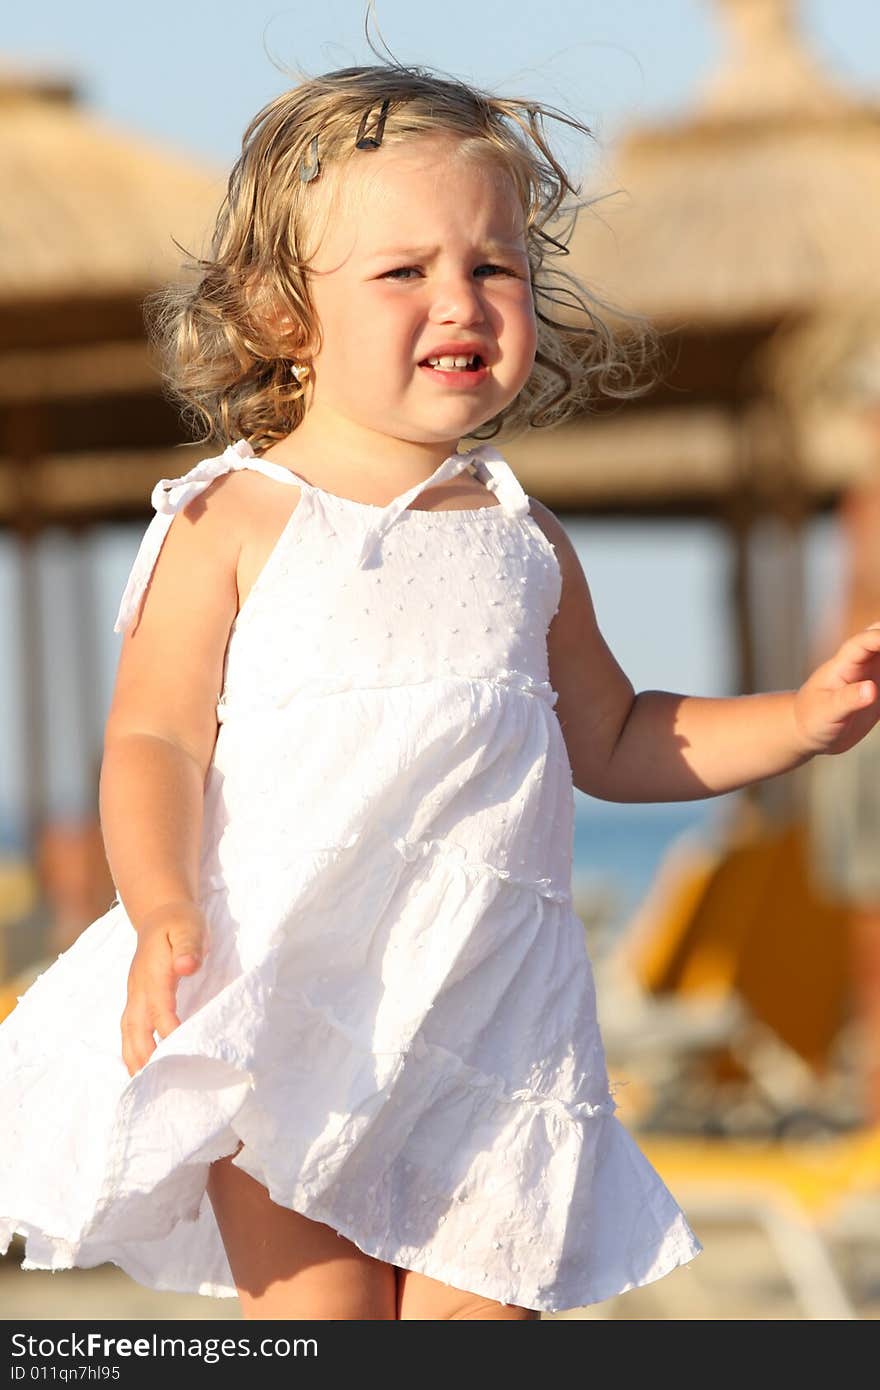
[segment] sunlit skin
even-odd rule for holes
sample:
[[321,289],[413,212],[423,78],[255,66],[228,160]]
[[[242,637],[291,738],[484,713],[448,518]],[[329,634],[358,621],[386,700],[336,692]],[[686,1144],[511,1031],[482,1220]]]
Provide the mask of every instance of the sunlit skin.
[[[331,217],[312,264],[309,286],[322,332],[320,350],[299,352],[312,366],[305,417],[296,432],[265,453],[331,491],[370,500],[386,500],[428,477],[467,434],[516,398],[533,368],[536,346],[536,323],[524,232],[524,213],[509,175],[485,160],[462,159],[451,137],[415,136],[398,145],[383,146],[356,159],[340,176],[340,215]],[[440,344],[467,341],[482,344],[489,368],[481,380],[462,389],[430,380],[419,363]]]

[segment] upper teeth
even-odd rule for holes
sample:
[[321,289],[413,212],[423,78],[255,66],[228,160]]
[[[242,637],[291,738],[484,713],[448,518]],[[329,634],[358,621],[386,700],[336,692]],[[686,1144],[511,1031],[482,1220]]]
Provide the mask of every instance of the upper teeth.
[[438,366],[444,369],[462,368],[467,367],[468,364],[476,361],[477,354],[467,356],[452,356],[430,357],[427,360],[429,365],[434,366]]

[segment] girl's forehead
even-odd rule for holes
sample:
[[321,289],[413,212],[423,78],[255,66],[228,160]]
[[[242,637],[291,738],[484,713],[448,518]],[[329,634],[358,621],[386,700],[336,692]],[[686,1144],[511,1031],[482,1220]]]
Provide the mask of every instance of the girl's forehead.
[[401,231],[406,226],[423,226],[439,220],[472,219],[475,231],[517,237],[524,233],[525,213],[510,172],[494,158],[471,151],[463,152],[459,143],[425,137],[386,146],[362,159],[353,158],[340,174],[338,207],[341,216],[362,242],[390,227]]

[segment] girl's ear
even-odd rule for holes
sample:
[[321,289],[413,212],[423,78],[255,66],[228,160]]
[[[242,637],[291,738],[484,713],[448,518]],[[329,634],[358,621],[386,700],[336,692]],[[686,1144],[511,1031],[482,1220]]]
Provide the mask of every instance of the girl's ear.
[[306,343],[302,324],[290,312],[287,307],[264,295],[255,315],[273,351],[282,357],[298,357],[310,355],[310,345]]
[[298,335],[297,327],[292,316],[289,312],[274,305],[267,305],[263,317],[264,326],[273,344],[277,345],[282,355],[291,355],[296,348]]
[[282,357],[302,355],[309,349],[305,343],[302,325],[285,304],[265,281],[252,272],[244,288],[248,314],[254,333],[262,338],[273,354]]

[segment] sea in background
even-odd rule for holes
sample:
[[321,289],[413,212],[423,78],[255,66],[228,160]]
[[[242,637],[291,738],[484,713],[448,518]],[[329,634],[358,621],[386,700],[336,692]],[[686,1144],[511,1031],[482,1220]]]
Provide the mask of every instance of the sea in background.
[[[636,689],[659,689],[711,696],[734,694],[734,665],[728,603],[731,558],[723,530],[711,523],[695,521],[619,521],[562,518],[586,573],[603,635]],[[50,814],[59,817],[80,815],[94,807],[102,732],[114,681],[120,638],[112,630],[118,602],[144,526],[97,526],[83,542],[59,530],[48,531],[38,544],[46,686],[42,715],[47,739]],[[668,847],[683,833],[713,837],[734,796],[685,803],[621,805],[602,802],[575,792],[574,888],[603,903],[608,928],[618,930],[641,902]],[[6,535],[0,539],[0,661],[4,675],[0,687],[0,852],[19,852],[23,841],[20,811],[24,778],[18,580],[14,541]],[[810,523],[804,566],[808,630],[813,643],[834,622],[844,572],[841,539],[835,517],[823,516]],[[90,642],[95,650],[84,680],[75,673],[89,635],[76,608],[84,595],[94,618]],[[761,584],[760,557],[756,557],[756,583]]]

